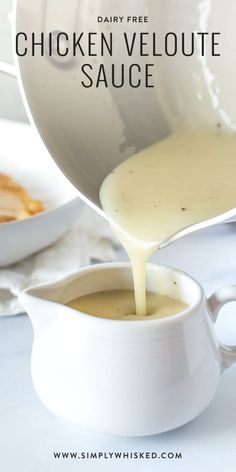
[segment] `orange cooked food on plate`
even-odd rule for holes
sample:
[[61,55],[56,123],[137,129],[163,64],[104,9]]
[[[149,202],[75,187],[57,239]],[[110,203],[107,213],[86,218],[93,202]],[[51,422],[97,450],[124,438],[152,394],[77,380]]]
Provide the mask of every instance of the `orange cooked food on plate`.
[[28,192],[12,178],[6,174],[0,173],[0,223],[2,223],[21,220],[32,216],[45,210],[43,203],[37,200],[32,199]]

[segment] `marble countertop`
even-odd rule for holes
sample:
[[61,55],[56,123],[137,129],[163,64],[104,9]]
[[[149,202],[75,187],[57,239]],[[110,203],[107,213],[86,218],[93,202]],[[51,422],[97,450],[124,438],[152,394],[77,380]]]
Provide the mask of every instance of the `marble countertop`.
[[[136,439],[112,438],[91,433],[55,417],[41,404],[34,391],[30,373],[30,359],[33,336],[31,324],[26,314],[15,317],[4,317],[0,319],[0,470],[6,472],[103,471],[162,471],[187,472],[212,471],[217,472],[223,469],[232,472],[236,466],[236,365],[224,372],[216,395],[208,409],[192,422],[177,430],[156,436]],[[159,262],[182,268],[198,278],[208,294],[223,284],[236,282],[236,259],[235,255],[236,235],[236,225],[224,225],[186,238],[163,250],[156,258]],[[177,452],[182,454],[182,459],[72,459],[54,459],[54,452],[114,452],[158,452]],[[236,343],[236,325],[235,306],[229,306],[220,317],[216,327],[217,334],[225,343]],[[123,251],[118,251],[118,259],[124,259]],[[199,389],[205,387],[199,384]]]

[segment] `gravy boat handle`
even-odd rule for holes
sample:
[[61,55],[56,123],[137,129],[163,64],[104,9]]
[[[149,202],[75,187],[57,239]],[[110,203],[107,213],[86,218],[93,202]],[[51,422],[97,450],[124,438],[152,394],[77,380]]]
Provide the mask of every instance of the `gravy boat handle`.
[[[213,294],[208,298],[208,306],[213,317],[213,320],[216,321],[218,317],[220,311],[223,306],[228,303],[236,300],[236,285],[230,285],[219,289]],[[228,346],[224,344],[220,343],[219,347],[221,355],[222,361],[222,371],[233,365],[236,361],[236,346]]]

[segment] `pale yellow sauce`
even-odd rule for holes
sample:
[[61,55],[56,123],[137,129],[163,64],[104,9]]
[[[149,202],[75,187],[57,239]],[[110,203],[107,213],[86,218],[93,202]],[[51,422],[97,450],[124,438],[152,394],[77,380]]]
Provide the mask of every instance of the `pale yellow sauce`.
[[112,226],[127,252],[131,261],[133,272],[137,315],[144,316],[148,311],[146,305],[145,265],[150,255],[156,251],[165,240],[186,227],[218,215],[236,206],[236,135],[221,134],[218,128],[215,133],[209,131],[183,132],[177,132],[166,139],[140,152],[122,163],[106,178],[101,188],[100,195],[102,206],[107,215]]
[[86,295],[67,303],[67,306],[88,314],[103,318],[121,320],[143,320],[156,319],[174,315],[183,310],[188,306],[180,301],[171,297],[151,292],[147,292],[147,307],[148,315],[142,316],[136,315],[134,292],[131,290],[110,290],[108,291],[103,291]]

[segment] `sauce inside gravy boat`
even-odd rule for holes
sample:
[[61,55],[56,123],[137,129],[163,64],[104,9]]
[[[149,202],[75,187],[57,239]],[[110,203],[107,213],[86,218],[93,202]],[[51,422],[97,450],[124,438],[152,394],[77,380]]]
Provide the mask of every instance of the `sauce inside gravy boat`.
[[41,400],[54,414],[79,424],[86,428],[103,433],[121,436],[139,436],[155,434],[176,428],[190,421],[202,412],[210,402],[215,394],[222,371],[236,361],[236,348],[231,348],[218,344],[214,331],[214,323],[223,304],[236,299],[236,286],[230,286],[219,290],[207,300],[202,289],[198,283],[186,274],[178,270],[152,264],[147,265],[147,290],[157,291],[180,299],[189,306],[180,313],[166,318],[143,321],[125,321],[100,318],[85,314],[64,305],[70,301],[80,296],[104,290],[125,289],[132,289],[132,276],[130,264],[124,263],[110,263],[86,268],[59,282],[41,285],[27,290],[20,295],[20,303],[29,314],[34,328],[35,337],[32,355],[32,374],[34,386]]

